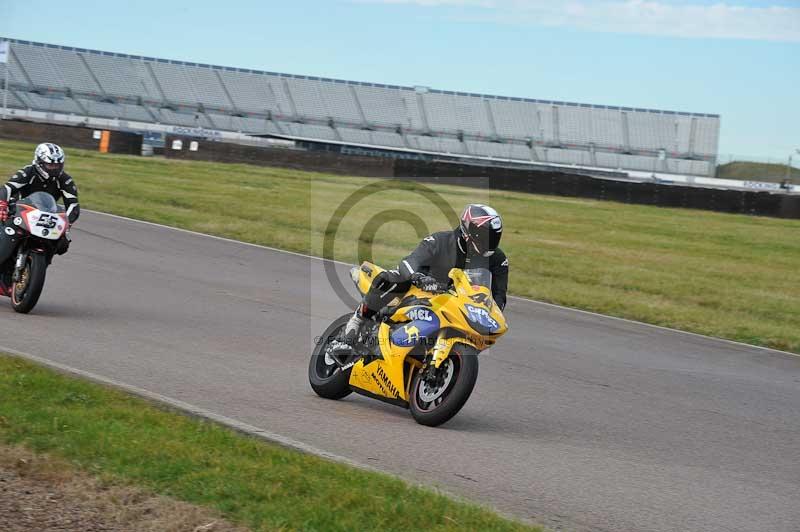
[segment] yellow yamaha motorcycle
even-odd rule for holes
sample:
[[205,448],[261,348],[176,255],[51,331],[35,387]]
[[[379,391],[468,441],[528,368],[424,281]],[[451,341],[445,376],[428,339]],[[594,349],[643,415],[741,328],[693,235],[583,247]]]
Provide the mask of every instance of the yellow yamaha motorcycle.
[[[397,297],[362,329],[353,347],[342,342],[343,330],[351,315],[347,314],[334,321],[316,341],[309,365],[309,380],[312,388],[321,397],[338,400],[353,392],[407,408],[419,424],[437,426],[451,419],[466,403],[475,385],[478,373],[478,353],[494,344],[508,329],[504,316],[491,296],[491,273],[486,269],[453,269],[449,272],[451,282],[435,293],[423,291],[413,285],[403,297]],[[351,277],[362,295],[366,294],[375,278],[383,269],[367,261],[351,270]]]

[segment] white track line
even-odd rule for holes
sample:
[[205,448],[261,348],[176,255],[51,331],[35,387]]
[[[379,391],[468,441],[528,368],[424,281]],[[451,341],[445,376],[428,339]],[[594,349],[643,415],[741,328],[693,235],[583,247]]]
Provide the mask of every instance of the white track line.
[[0,351],[22,358],[27,359],[62,373],[71,374],[104,385],[110,386],[147,400],[163,404],[191,415],[218,423],[234,429],[240,432],[266,440],[294,450],[313,455],[361,469],[376,472],[386,473],[368,465],[363,464],[342,456],[322,450],[294,439],[256,427],[173,398],[113,379],[56,362],[31,354],[0,346]]
[[127,217],[104,212],[82,209],[83,212],[89,212],[123,220],[156,227],[163,228],[190,234],[197,236],[205,237],[236,244],[263,249],[296,256],[318,260],[324,262],[331,262],[352,267],[352,264],[341,261],[333,260],[267,246],[218,236],[152,222]]
[[[110,378],[76,368],[17,350],[0,346],[0,351],[27,359],[60,372],[81,377],[97,383],[113,387],[144,399],[162,404],[193,416],[215,422],[244,434],[288,448],[360,469],[394,477],[407,484],[417,485],[447,496],[455,500],[476,504],[475,502],[449,492],[438,486],[434,487],[412,482],[400,476],[318,448],[286,436],[269,431],[154,392]],[[517,296],[509,296],[516,300],[630,323],[750,348],[754,348],[774,353],[800,357],[798,354],[781,351],[669,328],[562,306]],[[85,210],[93,213],[133,222],[172,230],[247,246],[323,261],[332,262],[347,266],[352,264],[338,261],[217,236],[97,211]],[[492,509],[495,513],[514,521],[529,522],[523,519]]]
[[334,453],[329,452],[286,436],[263,429],[223,415],[198,407],[192,404],[94,373],[82,370],[28,353],[0,346],[0,352],[26,359],[63,374],[71,375],[114,388],[149,401],[161,404],[191,416],[207,420],[249,436],[289,449],[335,462],[361,470],[379,474],[394,478],[409,486],[422,488],[447,497],[455,501],[481,507],[509,520],[517,522],[532,523],[527,519],[503,512],[476,500],[471,500],[447,490],[438,485],[424,484],[388,471],[377,468]]
[[[745,343],[662,326],[651,324],[630,319],[606,315],[594,312],[512,295],[509,295],[509,299],[560,309],[591,316],[633,324],[675,333],[682,334],[743,347],[760,350],[774,354],[787,355],[800,358],[800,354]],[[237,244],[306,258],[348,266],[352,266],[352,264],[341,261],[319,257],[258,244],[250,243],[166,225],[93,210],[85,210],[94,214],[98,214],[132,222],[158,227]]]

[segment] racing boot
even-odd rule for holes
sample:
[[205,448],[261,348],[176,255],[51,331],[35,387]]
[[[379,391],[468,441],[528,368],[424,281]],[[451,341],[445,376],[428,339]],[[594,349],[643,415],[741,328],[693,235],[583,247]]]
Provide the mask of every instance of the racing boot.
[[349,346],[353,347],[357,341],[366,319],[364,315],[365,305],[362,303],[356,310],[345,326],[343,340]]

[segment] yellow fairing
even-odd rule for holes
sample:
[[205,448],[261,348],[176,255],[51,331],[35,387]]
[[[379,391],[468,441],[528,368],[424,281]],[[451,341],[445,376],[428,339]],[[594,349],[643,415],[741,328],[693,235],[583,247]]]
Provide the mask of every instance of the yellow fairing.
[[405,363],[407,355],[414,347],[403,347],[391,345],[389,337],[390,327],[387,323],[382,323],[378,335],[378,339],[383,360],[373,360],[365,366],[363,359],[358,361],[354,366],[351,373],[350,385],[378,396],[401,402],[408,402],[408,396],[407,385],[410,381],[411,366]]
[[[363,392],[396,403],[407,404],[411,379],[415,368],[423,366],[421,361],[407,355],[416,349],[417,345],[398,345],[392,341],[392,330],[396,331],[396,336],[410,341],[419,337],[419,330],[412,319],[420,309],[434,313],[439,322],[438,333],[435,339],[430,338],[425,348],[425,358],[438,367],[446,360],[456,343],[469,345],[480,351],[489,347],[509,329],[502,313],[493,301],[489,288],[472,284],[464,271],[454,268],[448,273],[454,284],[449,292],[434,295],[412,286],[387,323],[381,323],[378,338],[382,359],[359,360],[352,369],[350,380],[351,386]],[[360,267],[352,269],[351,276],[362,296],[369,290],[374,279],[384,269],[365,261]],[[475,320],[479,319],[492,328],[482,328]]]
[[351,277],[361,295],[365,295],[370,288],[375,277],[385,269],[366,261],[359,267],[355,267],[351,269]]

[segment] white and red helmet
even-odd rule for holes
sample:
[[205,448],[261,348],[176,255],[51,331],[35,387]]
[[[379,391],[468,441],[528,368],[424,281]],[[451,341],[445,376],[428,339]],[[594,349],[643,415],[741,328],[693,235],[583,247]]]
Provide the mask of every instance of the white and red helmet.
[[467,245],[472,247],[479,254],[486,257],[491,256],[498,247],[502,234],[502,220],[497,211],[487,205],[477,204],[468,204],[462,214],[460,224],[462,236]]
[[52,143],[42,143],[37,146],[35,150],[34,158],[32,163],[37,173],[42,180],[54,179],[59,177],[63,171],[65,160],[65,154],[61,147]]

